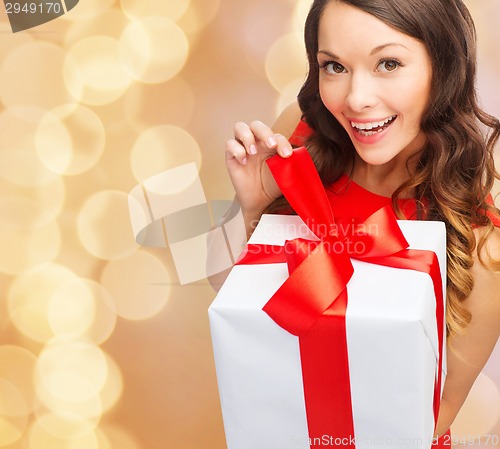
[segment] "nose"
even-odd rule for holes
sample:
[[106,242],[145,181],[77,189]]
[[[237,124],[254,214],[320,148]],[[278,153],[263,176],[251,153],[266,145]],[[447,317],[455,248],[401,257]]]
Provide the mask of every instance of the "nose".
[[374,106],[377,101],[376,86],[370,76],[362,73],[356,73],[351,76],[346,98],[346,105],[354,112],[360,112]]

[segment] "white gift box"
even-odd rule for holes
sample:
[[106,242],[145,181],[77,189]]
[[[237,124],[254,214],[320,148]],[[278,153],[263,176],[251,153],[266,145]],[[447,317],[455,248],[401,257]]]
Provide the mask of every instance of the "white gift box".
[[[352,259],[354,274],[347,286],[348,298],[346,325],[355,443],[357,449],[390,448],[399,449],[430,448],[434,429],[433,400],[439,349],[436,319],[436,300],[432,281],[429,275],[418,271],[385,267]],[[335,441],[335,435],[325,435],[321,440],[309,441],[298,338],[277,325],[262,309],[267,302],[289,276],[286,264],[235,265],[209,310],[209,316],[220,396],[228,449],[306,449],[317,446],[348,446],[347,442]],[[411,249],[429,250],[435,252],[439,259],[444,293],[446,276],[445,228],[443,222],[397,221]],[[285,241],[300,237],[312,240],[318,240],[298,216],[264,215],[248,243],[282,245]],[[443,385],[446,362],[443,348]]]

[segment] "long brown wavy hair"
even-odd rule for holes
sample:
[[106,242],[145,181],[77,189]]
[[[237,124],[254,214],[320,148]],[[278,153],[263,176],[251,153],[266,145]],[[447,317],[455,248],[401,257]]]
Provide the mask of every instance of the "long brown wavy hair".
[[[304,121],[315,131],[306,144],[325,186],[332,184],[353,165],[355,150],[347,132],[326,108],[319,95],[318,32],[320,19],[325,6],[331,1],[337,1],[354,6],[378,18],[388,25],[424,43],[432,61],[433,73],[429,106],[422,117],[421,128],[428,139],[410,179],[398,188],[392,195],[392,204],[399,218],[404,218],[398,204],[398,197],[411,196],[417,200],[419,219],[444,221],[447,231],[447,334],[463,331],[472,318],[463,303],[473,288],[473,279],[470,270],[473,264],[473,254],[477,247],[479,255],[494,226],[485,211],[499,214],[498,209],[486,201],[497,175],[494,165],[494,148],[500,134],[500,123],[496,118],[483,111],[479,106],[475,88],[476,76],[476,30],[469,11],[461,0],[419,0],[414,2],[406,0],[314,0],[305,25],[305,41],[309,65],[308,76],[298,96]],[[268,207],[267,212],[282,210],[286,201],[281,197]],[[485,231],[477,243],[473,228],[483,226]]]

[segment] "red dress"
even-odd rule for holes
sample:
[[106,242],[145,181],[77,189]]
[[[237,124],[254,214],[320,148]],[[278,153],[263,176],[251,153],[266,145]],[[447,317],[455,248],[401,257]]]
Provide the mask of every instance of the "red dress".
[[[379,195],[369,191],[360,186],[350,179],[347,175],[343,175],[339,179],[326,189],[327,194],[335,217],[362,218],[367,217],[382,207],[393,204],[391,198]],[[290,143],[295,146],[300,146],[304,144],[306,138],[310,136],[313,132],[305,122],[301,121],[290,138]],[[399,205],[404,215],[407,219],[416,219],[416,201],[413,199],[400,199]],[[451,448],[451,435],[449,429],[439,440],[434,442],[432,449],[442,449]],[[500,227],[500,217],[485,211],[495,226]],[[493,204],[493,201],[490,195],[489,201]]]
[[[392,198],[385,197],[366,190],[344,175],[326,189],[329,197],[335,216],[342,217],[366,217],[382,207],[388,205],[392,205]],[[293,133],[289,140],[292,145],[297,146],[303,145],[306,139],[313,134],[313,131],[305,122],[301,121]],[[399,205],[406,219],[416,219],[416,203],[414,199],[399,200]],[[500,216],[494,214],[487,210],[486,213],[496,227],[500,227]],[[488,203],[494,204],[491,195],[487,199]]]

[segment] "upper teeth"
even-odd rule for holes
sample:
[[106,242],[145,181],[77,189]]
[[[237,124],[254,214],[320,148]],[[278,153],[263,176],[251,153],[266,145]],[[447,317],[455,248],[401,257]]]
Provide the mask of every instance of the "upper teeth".
[[369,130],[375,128],[384,126],[386,124],[392,120],[397,116],[395,115],[394,115],[382,121],[377,122],[361,123],[351,122],[352,127],[363,130]]

